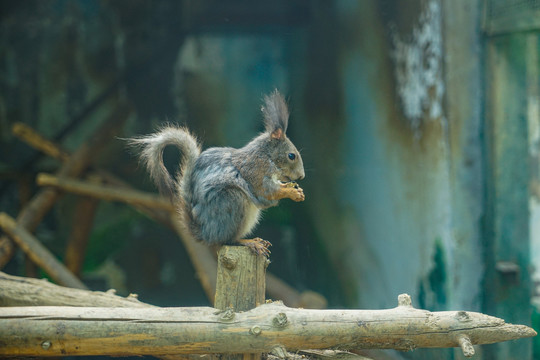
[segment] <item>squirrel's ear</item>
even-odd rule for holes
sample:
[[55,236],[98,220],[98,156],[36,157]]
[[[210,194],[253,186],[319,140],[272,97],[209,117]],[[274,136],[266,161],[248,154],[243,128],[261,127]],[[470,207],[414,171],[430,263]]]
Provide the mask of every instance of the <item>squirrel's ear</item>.
[[281,139],[283,136],[283,131],[279,128],[275,130],[270,134],[271,138],[276,139]]
[[288,123],[289,113],[284,97],[276,90],[269,95],[265,96],[264,100],[264,104],[261,110],[262,110],[264,118],[264,122],[266,130],[274,139],[281,139],[284,135],[287,129]]

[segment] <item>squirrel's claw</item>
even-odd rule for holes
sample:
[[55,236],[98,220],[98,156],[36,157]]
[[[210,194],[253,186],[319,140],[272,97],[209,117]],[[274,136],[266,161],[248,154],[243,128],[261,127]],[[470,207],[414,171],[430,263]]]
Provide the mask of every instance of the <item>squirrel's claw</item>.
[[298,187],[294,189],[298,191],[297,192],[293,198],[292,199],[292,200],[297,202],[306,200],[305,199],[305,195],[303,189],[299,187]]
[[281,183],[280,186],[281,187],[278,193],[277,199],[288,198],[296,202],[305,201],[305,195],[303,190],[296,182],[292,181],[291,182]]
[[305,199],[305,195],[303,189],[296,185],[296,187],[287,188],[289,189],[289,198],[296,202],[304,201]]
[[240,244],[246,246],[253,252],[257,255],[262,255],[266,257],[268,257],[271,251],[267,248],[272,245],[270,242],[257,237],[258,238],[248,239],[242,239],[238,241]]

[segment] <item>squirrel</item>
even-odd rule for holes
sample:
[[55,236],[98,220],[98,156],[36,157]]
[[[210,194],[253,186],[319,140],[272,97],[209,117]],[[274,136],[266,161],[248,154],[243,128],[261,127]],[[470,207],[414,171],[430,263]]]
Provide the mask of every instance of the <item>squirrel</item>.
[[[282,95],[276,90],[264,98],[264,104],[261,109],[263,114],[265,131],[254,138],[242,148],[220,147],[209,148],[201,152],[201,147],[197,139],[186,128],[169,125],[162,128],[154,134],[129,139],[130,145],[139,148],[141,160],[162,194],[170,198],[177,206],[181,221],[190,235],[197,240],[210,245],[245,245],[258,255],[269,256],[270,242],[259,238],[243,239],[254,229],[260,218],[261,210],[277,205],[280,199],[288,198],[298,202],[305,200],[304,192],[295,182],[305,177],[302,158],[299,152],[286,135],[289,113],[287,105]],[[163,151],[167,145],[173,145],[179,148],[182,154],[180,169],[176,177],[172,177],[163,163]]]

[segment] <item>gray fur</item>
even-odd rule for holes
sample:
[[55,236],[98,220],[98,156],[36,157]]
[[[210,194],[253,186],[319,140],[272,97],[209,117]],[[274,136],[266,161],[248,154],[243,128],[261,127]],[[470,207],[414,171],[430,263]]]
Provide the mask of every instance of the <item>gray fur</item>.
[[264,97],[264,104],[261,109],[263,113],[266,132],[271,133],[280,128],[285,134],[288,126],[289,113],[287,105],[282,95],[276,89],[274,92]]
[[[209,148],[201,153],[196,140],[187,130],[168,126],[154,135],[134,139],[130,142],[142,148],[141,157],[152,177],[159,187],[176,194],[176,201],[185,226],[194,238],[209,244],[232,244],[250,233],[259,220],[260,210],[277,205],[278,201],[268,199],[281,188],[279,180],[287,181],[301,179],[305,176],[301,156],[285,134],[288,118],[288,110],[282,96],[276,91],[265,99],[264,115],[266,130],[240,149],[226,147],[218,148]],[[183,154],[182,170],[176,179],[171,178],[163,164],[162,153],[166,145],[174,145],[179,147]],[[277,125],[283,132],[280,139],[271,136]],[[293,153],[297,156],[294,162],[287,158],[289,153]],[[178,191],[171,191],[175,186]]]
[[200,146],[194,136],[190,134],[187,129],[171,126],[162,127],[157,133],[151,135],[128,139],[128,145],[140,149],[140,158],[143,163],[149,172],[151,178],[158,187],[159,191],[164,195],[174,200],[177,183],[167,170],[163,162],[163,152],[166,146],[171,145],[177,146],[182,153],[182,160],[180,170],[182,177],[190,172],[195,162],[201,151]]

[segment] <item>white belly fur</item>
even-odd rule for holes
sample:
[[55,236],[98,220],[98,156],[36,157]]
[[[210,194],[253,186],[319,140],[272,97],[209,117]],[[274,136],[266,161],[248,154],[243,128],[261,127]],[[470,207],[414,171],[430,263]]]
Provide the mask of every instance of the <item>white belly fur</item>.
[[241,229],[240,236],[242,238],[250,233],[257,224],[259,222],[260,216],[260,209],[256,207],[253,203],[249,203],[249,204],[246,208],[246,214],[243,225]]

